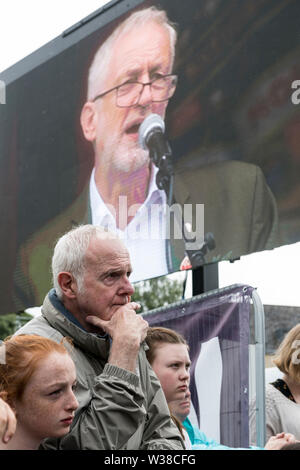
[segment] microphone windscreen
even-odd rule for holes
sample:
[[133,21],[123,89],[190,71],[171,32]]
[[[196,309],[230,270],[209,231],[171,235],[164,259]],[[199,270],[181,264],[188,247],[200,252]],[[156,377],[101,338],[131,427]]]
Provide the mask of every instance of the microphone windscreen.
[[163,119],[157,114],[153,113],[146,117],[139,127],[139,143],[142,148],[146,150],[148,149],[147,143],[149,136],[153,134],[154,133],[156,129],[160,132],[164,133],[165,129],[165,125]]

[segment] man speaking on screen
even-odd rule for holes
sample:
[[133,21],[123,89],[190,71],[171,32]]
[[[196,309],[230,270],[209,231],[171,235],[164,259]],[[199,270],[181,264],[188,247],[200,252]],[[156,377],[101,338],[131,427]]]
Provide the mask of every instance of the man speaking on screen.
[[[254,165],[237,161],[222,161],[187,170],[174,166],[173,201],[177,208],[177,231],[175,237],[170,225],[170,212],[165,191],[157,186],[156,177],[158,169],[150,158],[148,149],[142,146],[139,139],[139,130],[143,122],[151,115],[156,115],[164,121],[168,104],[175,92],[178,78],[173,69],[177,36],[175,27],[168,19],[165,11],[150,7],[132,13],[118,25],[97,50],[90,65],[87,78],[87,97],[81,111],[80,121],[84,137],[94,148],[94,166],[89,183],[77,200],[28,243],[22,254],[22,261],[28,264],[32,279],[36,270],[32,265],[42,259],[47,267],[51,256],[51,242],[75,224],[88,223],[105,226],[117,233],[129,250],[133,268],[132,281],[163,275],[189,265],[186,248],[179,226],[187,228],[199,239],[198,208],[204,206],[204,221],[201,225],[202,234],[212,233],[214,244],[205,255],[205,263],[237,258],[243,254],[274,248],[279,245],[277,206],[260,168]],[[34,297],[42,298],[47,288],[47,271],[39,267],[39,286],[34,288],[42,292]],[[188,220],[185,219],[185,208],[191,209]]]
[[[149,151],[142,148],[138,138],[139,127],[149,114],[156,113],[164,119],[168,103],[175,92],[177,77],[173,72],[176,38],[176,31],[164,12],[152,7],[134,13],[118,27],[98,50],[89,69],[87,99],[81,114],[81,124],[85,138],[94,145],[95,163],[90,182],[90,201],[92,224],[107,224],[121,234],[130,251],[136,280],[168,273],[166,261],[164,211],[149,225],[149,215],[155,218],[155,211],[150,211],[151,205],[166,205],[166,196],[163,190],[158,189],[155,179],[157,169],[149,158]],[[217,261],[231,251],[237,255],[272,247],[277,237],[277,215],[273,197],[259,169],[249,164],[233,162],[227,162],[210,166],[195,171],[175,173],[174,201],[180,204],[204,204],[204,229],[214,234],[216,247],[211,254]],[[180,250],[175,249],[173,261],[180,261]],[[144,236],[133,236],[140,231]],[[159,233],[159,237],[151,236]]]

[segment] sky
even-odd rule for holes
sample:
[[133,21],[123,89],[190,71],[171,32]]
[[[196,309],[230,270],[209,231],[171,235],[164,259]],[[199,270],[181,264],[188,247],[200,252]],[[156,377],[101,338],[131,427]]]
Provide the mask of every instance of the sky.
[[0,49],[0,72],[1,72],[59,35],[68,28],[76,23],[108,2],[103,0],[11,0],[1,2]]
[[[108,2],[101,0],[11,0],[1,4],[0,51],[0,72],[11,66],[59,35],[68,28],[103,5]],[[219,286],[222,287],[237,283],[247,284],[257,288],[258,293],[264,304],[296,306],[300,306],[299,265],[300,255],[300,242],[272,250],[242,257],[240,261],[219,263]]]

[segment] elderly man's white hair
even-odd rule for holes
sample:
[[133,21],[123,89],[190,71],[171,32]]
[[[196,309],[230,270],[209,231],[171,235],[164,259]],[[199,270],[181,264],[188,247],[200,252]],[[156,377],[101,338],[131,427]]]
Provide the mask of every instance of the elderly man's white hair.
[[[103,83],[108,73],[108,67],[112,48],[116,41],[124,34],[130,31],[136,26],[142,26],[150,22],[154,22],[161,25],[166,28],[170,36],[171,64],[173,65],[175,54],[175,46],[177,38],[177,33],[173,24],[169,21],[165,11],[152,6],[152,7],[138,11],[133,13],[116,28],[113,32],[100,47],[95,54],[93,61],[89,69],[88,78],[88,84],[87,99],[92,100],[98,93],[105,91],[101,89],[101,83]],[[137,42],[139,40],[137,36]]]
[[73,275],[77,283],[79,291],[82,290],[83,284],[83,278],[86,266],[85,265],[85,255],[91,240],[95,238],[104,239],[118,239],[118,236],[114,233],[107,230],[100,226],[89,225],[81,225],[71,230],[58,239],[54,251],[52,259],[52,267],[53,285],[56,291],[58,298],[62,299],[62,291],[58,282],[58,274],[61,272],[68,272]]

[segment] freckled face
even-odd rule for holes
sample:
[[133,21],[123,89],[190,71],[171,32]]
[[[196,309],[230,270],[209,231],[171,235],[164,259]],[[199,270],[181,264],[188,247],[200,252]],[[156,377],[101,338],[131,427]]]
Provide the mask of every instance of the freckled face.
[[191,364],[187,347],[183,344],[174,344],[164,343],[157,348],[155,354],[155,359],[151,365],[160,382],[166,397],[168,403],[175,400],[181,400],[184,398],[187,391],[190,377],[189,369]]
[[74,364],[71,358],[68,354],[64,354],[53,352],[39,362],[37,367],[26,386],[22,397],[15,404],[18,426],[22,427],[23,432],[37,440],[41,440],[47,437],[60,437],[64,435],[69,431],[75,411],[78,407],[78,403],[74,394],[74,389],[76,382],[76,372]]

